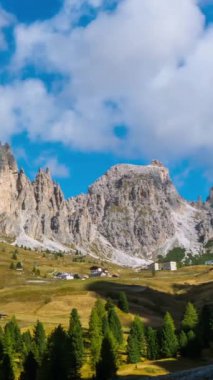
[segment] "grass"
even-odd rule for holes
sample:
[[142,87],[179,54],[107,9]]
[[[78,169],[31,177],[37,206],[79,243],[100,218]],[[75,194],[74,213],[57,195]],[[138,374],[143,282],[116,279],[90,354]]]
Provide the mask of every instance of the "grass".
[[[213,273],[212,267],[200,266],[183,268],[174,273],[168,272],[157,272],[155,277],[148,271],[137,272],[133,270],[121,268],[114,265],[106,265],[111,272],[119,273],[120,278],[95,279],[67,281],[60,281],[52,279],[52,272],[57,271],[66,271],[85,274],[89,274],[89,268],[94,261],[93,259],[87,259],[85,263],[74,263],[71,257],[66,255],[56,260],[54,255],[40,253],[12,247],[8,244],[0,243],[0,312],[6,313],[10,318],[14,313],[24,328],[30,326],[39,318],[50,328],[60,323],[67,325],[71,308],[77,307],[82,318],[83,325],[87,328],[90,311],[98,296],[116,298],[119,291],[125,291],[128,297],[131,311],[143,316],[146,322],[156,326],[161,324],[163,315],[167,310],[171,311],[178,323],[188,297],[200,307],[205,302],[211,301]],[[12,261],[17,262],[12,259],[15,250],[17,250],[17,261],[23,262],[24,272],[18,272],[9,268]],[[120,314],[124,326],[128,326],[132,319],[132,315]],[[32,272],[34,266],[39,267],[41,274],[41,278],[35,277]],[[41,279],[43,283],[32,283]]]

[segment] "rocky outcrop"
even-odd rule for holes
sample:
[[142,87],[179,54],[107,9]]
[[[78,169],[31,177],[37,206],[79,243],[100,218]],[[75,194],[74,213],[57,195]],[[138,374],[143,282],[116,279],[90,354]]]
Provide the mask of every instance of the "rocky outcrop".
[[135,265],[141,263],[145,260],[152,259],[159,253],[163,254],[175,246],[183,246],[189,251],[196,253],[201,250],[206,241],[213,236],[213,212],[211,207],[213,198],[211,194],[206,204],[198,203],[193,205],[188,203],[180,197],[170,179],[168,171],[159,161],[153,161],[149,166],[117,165],[112,168],[89,188],[88,194],[65,200],[61,189],[52,179],[49,170],[40,170],[33,182],[28,179],[23,170],[18,171],[17,165],[8,145],[0,145],[0,235],[9,236],[19,244],[36,246],[36,241],[40,248],[42,244],[61,249],[61,244],[67,247],[77,247],[90,254],[124,264]]

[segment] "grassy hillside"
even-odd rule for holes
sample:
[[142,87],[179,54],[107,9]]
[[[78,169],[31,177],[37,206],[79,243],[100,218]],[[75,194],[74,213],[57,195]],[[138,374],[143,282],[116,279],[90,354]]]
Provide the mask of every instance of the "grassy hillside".
[[[52,254],[45,254],[17,248],[1,243],[0,248],[0,312],[5,313],[10,317],[15,314],[22,327],[31,326],[37,319],[41,319],[49,329],[60,323],[66,325],[71,307],[78,307],[84,325],[86,328],[91,308],[98,296],[116,298],[118,292],[123,289],[127,294],[132,312],[142,315],[145,320],[154,325],[159,325],[166,310],[170,310],[178,322],[188,297],[200,307],[204,303],[211,301],[211,296],[213,288],[213,268],[204,266],[188,267],[180,269],[175,273],[167,272],[159,272],[153,277],[149,271],[137,272],[133,270],[119,268],[114,265],[105,265],[111,272],[119,274],[120,278],[112,278],[64,281],[53,279],[52,272],[57,271],[66,271],[77,273],[88,274],[90,266],[94,263],[94,259],[88,259],[83,263],[75,263],[71,256],[57,257]],[[11,262],[22,262],[24,268],[23,273],[10,269]],[[40,276],[36,277],[32,272],[35,267],[40,270]],[[132,316],[123,316],[124,322],[127,326]],[[17,261],[13,258],[16,249]]]
[[[23,330],[31,328],[38,319],[43,322],[48,332],[60,323],[67,327],[70,311],[74,307],[78,308],[84,328],[87,328],[91,309],[98,297],[111,297],[116,302],[118,292],[125,291],[129,301],[131,313],[125,314],[120,311],[119,316],[126,331],[135,313],[141,315],[146,323],[156,326],[161,325],[163,315],[167,310],[171,312],[178,324],[182,316],[186,301],[191,300],[200,308],[204,303],[211,302],[213,287],[213,267],[199,266],[182,268],[175,272],[157,272],[154,277],[150,271],[136,271],[115,266],[111,264],[102,264],[112,273],[117,273],[120,278],[106,278],[64,281],[54,279],[52,274],[56,271],[66,271],[74,273],[89,274],[89,269],[96,261],[88,257],[83,263],[73,262],[73,257],[66,255],[62,257],[52,254],[46,254],[13,247],[5,243],[0,243],[0,313],[6,313],[8,317],[0,321],[0,325],[4,325],[14,314]],[[171,372],[181,369],[187,369],[197,365],[202,365],[203,361],[196,363],[186,359],[176,360],[164,360],[153,362],[144,362],[137,365],[126,365],[124,357],[124,363],[119,370],[120,379],[135,379],[142,375],[154,376]],[[15,267],[17,262],[21,262],[24,269],[20,272],[10,268],[13,262]],[[89,371],[87,367],[83,369],[84,379],[88,378]],[[32,273],[35,268],[40,270],[40,277]]]

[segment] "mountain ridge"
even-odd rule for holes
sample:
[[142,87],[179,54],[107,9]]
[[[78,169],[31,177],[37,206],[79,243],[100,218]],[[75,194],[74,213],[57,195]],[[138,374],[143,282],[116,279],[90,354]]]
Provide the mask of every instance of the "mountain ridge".
[[126,164],[119,164],[112,167],[89,187],[88,193],[65,199],[61,188],[51,177],[49,170],[40,169],[33,181],[29,180],[23,170],[19,170],[9,144],[0,145],[0,235],[10,237],[15,244],[29,246],[33,248],[70,251],[71,247],[96,257],[131,266],[141,265],[154,259],[159,254],[164,254],[173,247],[180,246],[195,254],[202,251],[204,244],[213,237],[213,210],[211,206],[213,198],[212,190],[208,199],[205,203],[190,203],[183,199],[176,190],[169,176],[169,171],[159,161],[155,160],[149,165],[145,166]]

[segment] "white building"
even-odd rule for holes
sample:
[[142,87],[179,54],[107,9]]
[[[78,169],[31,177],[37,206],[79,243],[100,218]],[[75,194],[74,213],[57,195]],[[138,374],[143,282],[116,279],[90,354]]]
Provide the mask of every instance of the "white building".
[[109,276],[109,274],[108,270],[105,269],[100,267],[94,266],[90,268],[90,277],[104,277]]
[[55,276],[55,278],[62,280],[72,280],[74,279],[74,275],[70,273],[63,272],[61,273],[57,273]]
[[151,270],[158,271],[162,270],[175,271],[177,270],[177,264],[178,263],[170,261],[172,262],[159,263],[157,262],[152,263],[148,268]]
[[172,261],[170,262],[168,262],[162,263],[162,270],[176,271],[177,269],[177,263]]
[[150,264],[148,268],[151,270],[157,271],[161,270],[160,263],[155,262],[151,264]]

